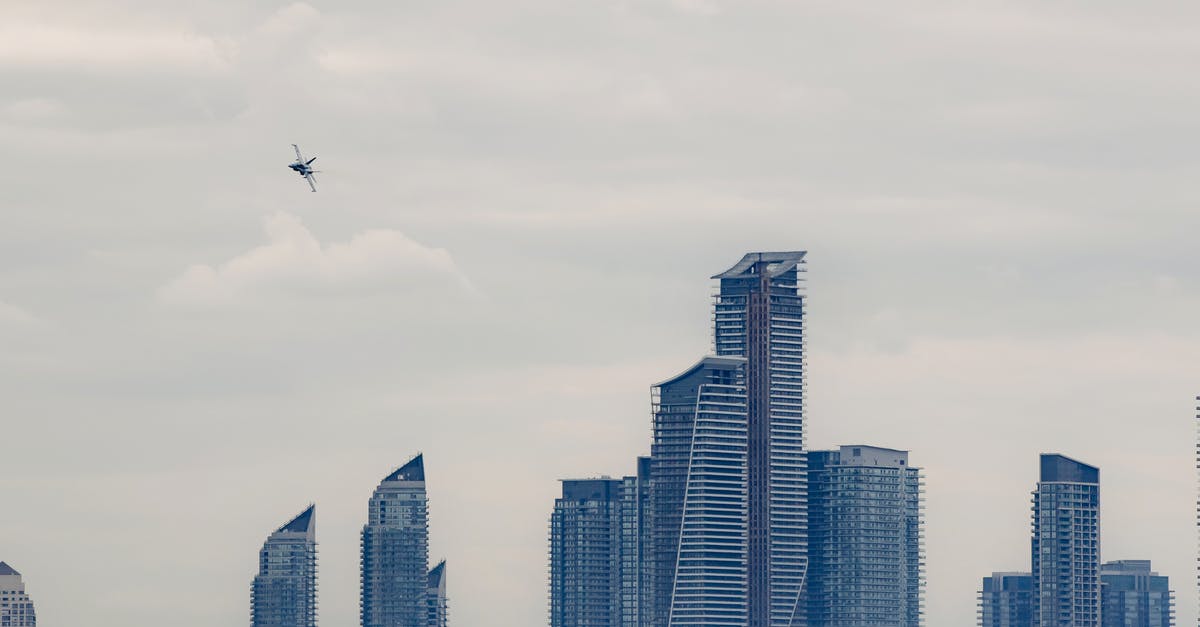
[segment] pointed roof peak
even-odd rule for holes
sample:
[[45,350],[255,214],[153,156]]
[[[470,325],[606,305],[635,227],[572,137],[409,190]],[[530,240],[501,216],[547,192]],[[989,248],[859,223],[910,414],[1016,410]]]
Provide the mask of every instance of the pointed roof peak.
[[20,573],[7,564],[6,562],[0,561],[0,576],[20,576]]
[[446,560],[443,559],[433,568],[428,572],[428,580],[427,587],[431,589],[439,589],[444,587],[444,578],[445,574]]
[[315,525],[315,504],[311,504],[306,509],[286,524],[278,529],[277,533],[287,532],[308,534],[313,532]]
[[425,477],[423,459],[423,454],[419,453],[404,465],[385,478],[384,481],[424,481]]

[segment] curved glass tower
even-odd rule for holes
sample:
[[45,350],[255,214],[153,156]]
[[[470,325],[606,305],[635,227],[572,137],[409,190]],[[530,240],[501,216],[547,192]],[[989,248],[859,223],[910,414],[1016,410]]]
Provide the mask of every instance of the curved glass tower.
[[260,551],[259,572],[252,583],[251,622],[253,627],[316,627],[316,593],[317,559],[315,535],[315,504],[311,506],[270,535]]

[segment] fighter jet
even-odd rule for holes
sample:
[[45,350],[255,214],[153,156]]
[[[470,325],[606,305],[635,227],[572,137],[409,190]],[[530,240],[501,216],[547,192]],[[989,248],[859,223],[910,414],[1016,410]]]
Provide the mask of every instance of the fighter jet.
[[288,166],[291,169],[306,179],[313,193],[316,191],[314,173],[317,172],[310,167],[317,157],[305,160],[296,144],[292,144],[296,154],[296,161]]

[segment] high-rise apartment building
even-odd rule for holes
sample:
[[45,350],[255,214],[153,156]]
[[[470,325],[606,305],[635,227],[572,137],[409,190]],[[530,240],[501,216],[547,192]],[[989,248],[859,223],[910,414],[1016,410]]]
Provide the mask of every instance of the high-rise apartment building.
[[4,562],[0,562],[0,627],[36,627],[36,617],[33,603],[26,593],[24,584],[20,573]]
[[887,625],[897,627],[917,627],[921,625],[923,578],[923,500],[921,471],[909,465],[908,452],[864,445],[853,445],[830,451],[810,451],[808,455],[809,522],[808,627],[855,627],[863,625]]
[[1150,560],[1121,560],[1103,564],[1100,571],[1101,587],[1102,627],[1170,627],[1174,625],[1174,611],[1173,594],[1170,590],[1168,578],[1152,571]]
[[[653,387],[653,438],[650,462],[651,490],[651,531],[652,625],[658,626],[690,624],[682,621],[704,618],[727,621],[719,624],[746,625],[746,516],[746,418],[743,358],[707,357],[686,371]],[[703,578],[705,563],[697,545],[699,541],[705,542],[712,557],[712,583]],[[717,530],[707,534],[700,522],[706,515]],[[672,612],[677,591],[680,604],[686,606],[676,613]],[[691,520],[684,527],[685,500]],[[693,452],[693,439],[700,447]]]
[[638,457],[637,462],[637,471],[635,475],[623,477],[621,486],[620,535],[620,596],[622,624],[627,627],[652,627],[653,606],[652,599],[653,584],[652,537],[653,528],[650,495],[650,457]]
[[1096,627],[1100,625],[1100,550],[1099,469],[1058,454],[1043,454],[1040,458],[1040,479],[1033,494],[1031,561],[1035,604],[1034,625],[1038,627]]
[[982,589],[979,596],[979,626],[984,627],[1031,627],[1033,623],[1033,579],[1031,573],[1009,572],[997,572],[983,579]]
[[582,626],[619,627],[621,623],[621,480],[610,478],[562,480],[562,497],[556,499],[550,525],[550,627],[578,627]]
[[428,627],[448,627],[448,606],[446,572],[446,562],[443,560],[429,571],[426,595],[426,601],[428,610],[427,621]]
[[642,556],[648,544],[650,527],[645,520],[648,508],[648,460],[641,457],[638,461],[638,474],[620,479],[607,478],[562,480],[562,497],[556,500],[550,523],[550,623],[552,627],[650,627],[648,595],[649,566]]
[[428,590],[430,577],[428,551],[428,504],[422,455],[417,455],[403,466],[383,479],[369,500],[368,519],[361,536],[361,598],[360,607],[362,627],[409,627],[426,625],[429,618]]
[[714,343],[716,355],[745,358],[748,517],[747,570],[749,627],[788,626],[804,621],[801,594],[807,566],[806,470],[805,466],[803,417],[805,378],[804,325],[805,303],[802,288],[805,252],[758,252],[746,254],[736,265],[712,278],[719,281],[714,314]]
[[269,536],[259,553],[259,571],[252,584],[251,619],[252,627],[315,627],[317,611],[316,595],[317,571],[317,552],[315,536],[315,506],[310,506],[301,513]]
[[804,252],[749,253],[730,269],[713,277],[718,283],[714,304],[714,355],[653,388],[653,440],[651,454],[652,581],[651,601],[654,625],[729,625],[765,627],[805,624],[801,597],[807,566],[807,478],[804,450]]

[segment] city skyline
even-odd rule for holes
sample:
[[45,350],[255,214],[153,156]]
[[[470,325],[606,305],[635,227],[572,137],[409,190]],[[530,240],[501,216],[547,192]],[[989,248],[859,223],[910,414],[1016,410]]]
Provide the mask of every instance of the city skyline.
[[[1177,588],[1177,623],[1197,621],[1194,397],[1200,393],[1200,276],[1195,155],[1200,6],[1166,2],[800,3],[716,0],[382,2],[63,0],[6,3],[0,32],[0,348],[0,504],[0,558],[21,571],[43,625],[210,627],[247,622],[249,586],[265,536],[310,501],[320,504],[320,618],[353,622],[360,602],[360,536],[372,488],[409,453],[424,450],[430,483],[430,565],[447,558],[451,624],[523,626],[545,621],[546,518],[562,478],[585,472],[625,477],[651,437],[648,385],[685,370],[711,342],[711,294],[696,284],[749,250],[808,250],[807,446],[815,451],[858,442],[907,450],[926,474],[926,621],[931,627],[971,625],[981,575],[1028,569],[1029,501],[1038,453],[1059,450],[1103,469],[1103,559],[1146,559]],[[295,142],[322,167],[315,194],[287,166]]]

